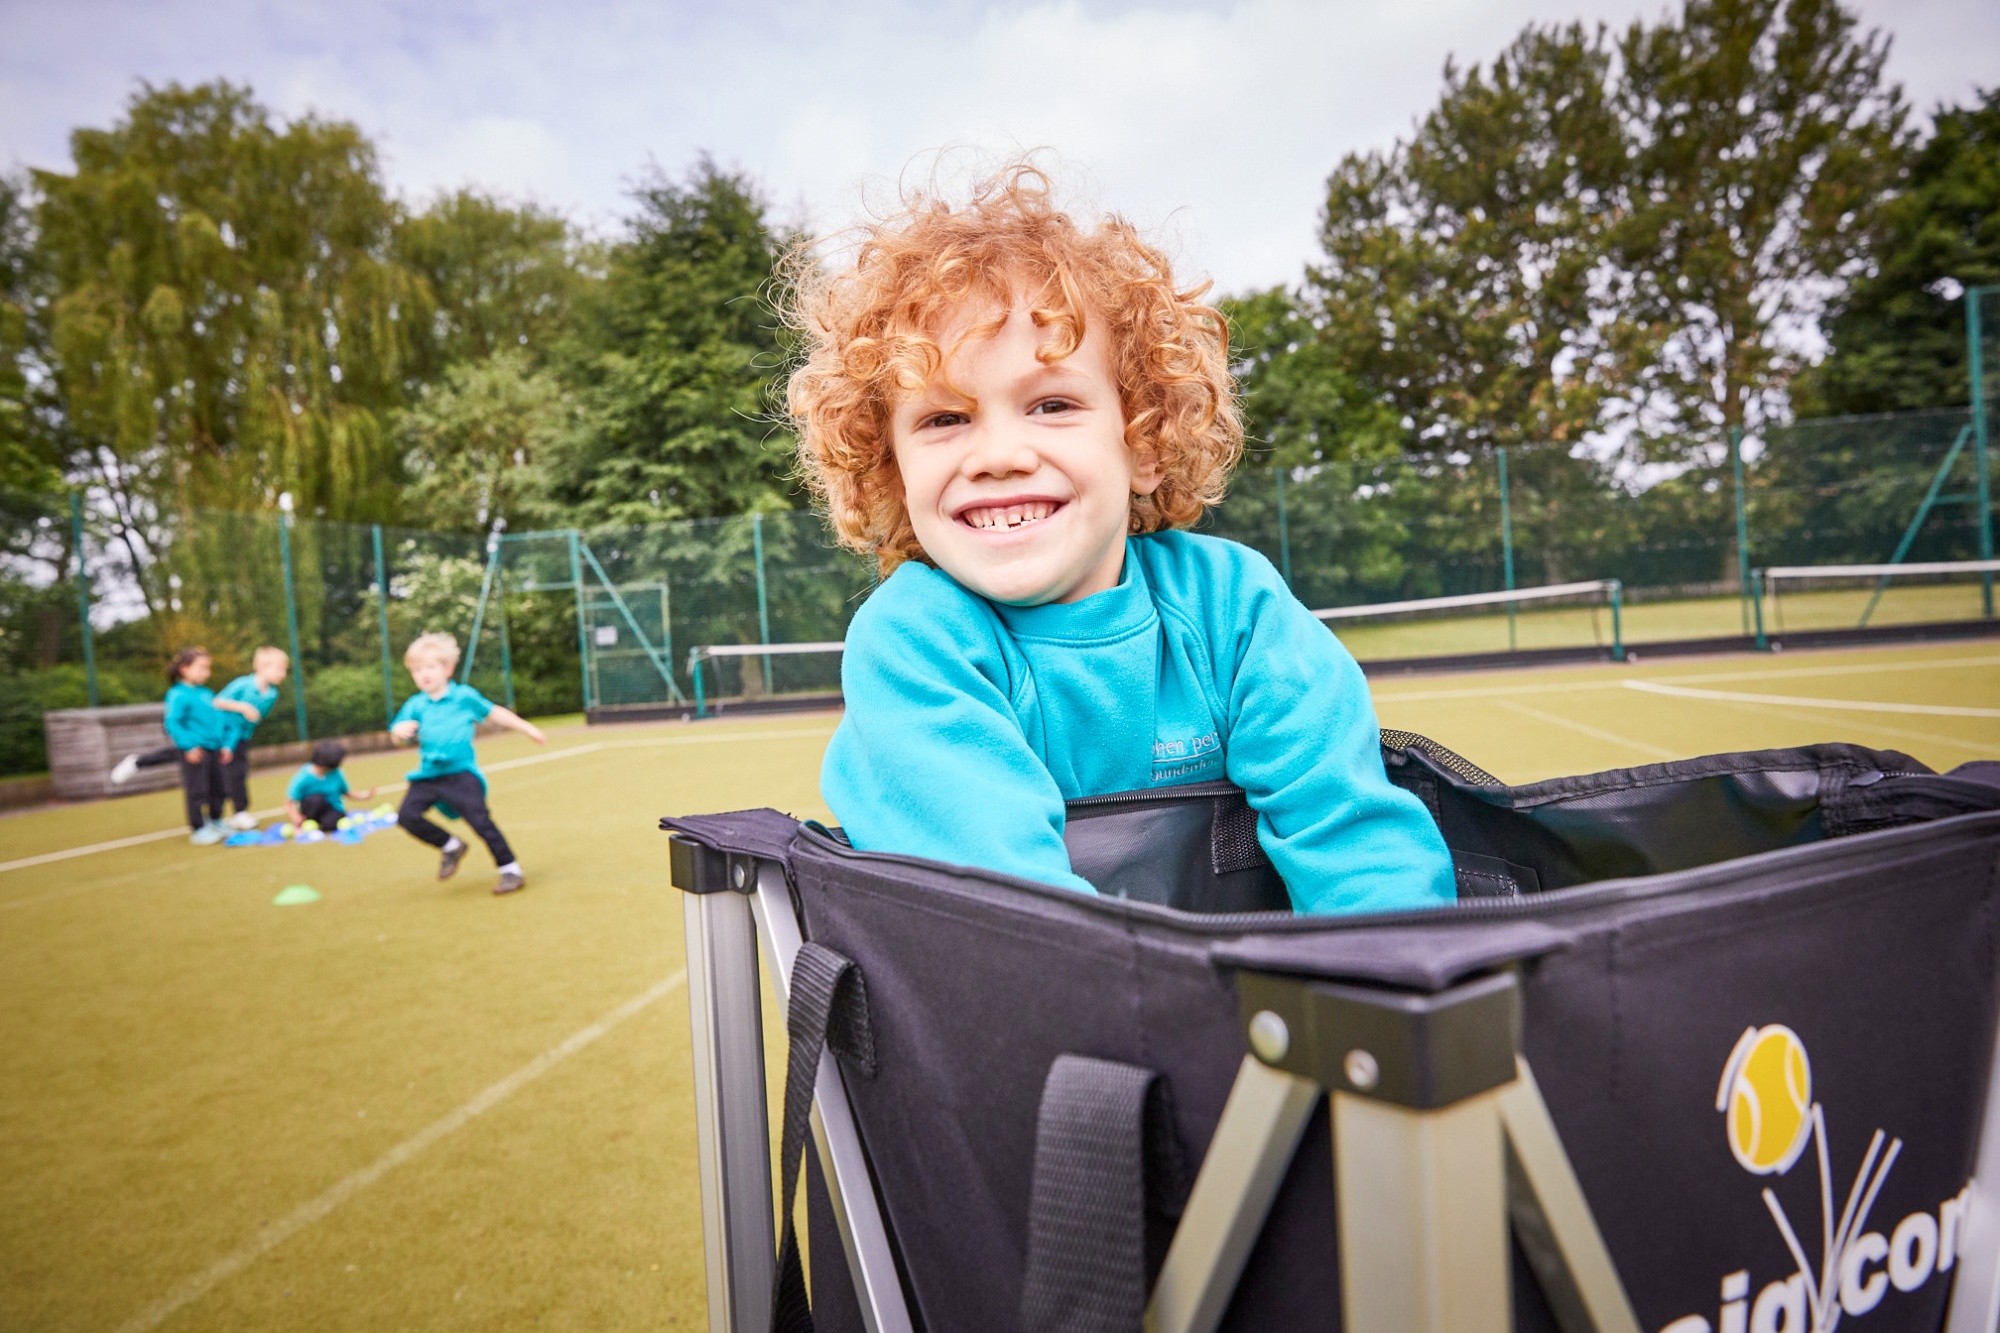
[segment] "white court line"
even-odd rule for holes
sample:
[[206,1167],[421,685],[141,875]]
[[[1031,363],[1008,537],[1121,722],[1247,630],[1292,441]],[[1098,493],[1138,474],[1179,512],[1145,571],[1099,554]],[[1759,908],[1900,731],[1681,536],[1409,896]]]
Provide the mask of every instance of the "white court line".
[[1650,681],[1627,681],[1621,683],[1628,689],[1654,694],[1700,700],[1774,705],[1783,707],[1862,712],[1974,718],[2000,718],[2000,709],[1963,706],[1918,704],[1771,695],[1687,688]]
[[[1844,724],[1858,731],[1899,740],[1946,746],[1982,755],[1991,751],[1991,743],[1972,742],[1939,734],[1902,728],[1870,719],[1855,719]],[[1781,720],[1795,727],[1809,722],[1795,710],[1729,701],[1717,701],[1725,707],[1749,714]]]
[[[614,748],[788,739],[831,734],[826,729],[790,729],[786,730],[733,732],[600,741],[483,765],[483,772],[496,772]],[[1,862],[2,873],[187,835],[185,827],[158,831]],[[377,785],[376,795],[389,795],[407,789],[406,781]],[[283,812],[281,806],[251,812],[260,820]]]
[[[1830,676],[1892,674],[1910,671],[1947,670],[2000,664],[2000,656],[1970,656],[1962,658],[1871,664],[1858,664],[1673,675],[1672,680],[1720,682]],[[1517,695],[1550,694],[1622,688],[1628,681],[1603,679],[1509,686],[1489,686],[1452,689],[1373,692],[1377,703],[1511,697]]]
[[254,1239],[185,1281],[119,1326],[118,1333],[146,1333],[297,1233],[321,1219],[382,1176],[469,1123],[560,1063],[593,1043],[682,984],[687,976],[684,968],[623,1003],[393,1148],[280,1220],[261,1229]]
[[1498,700],[1500,706],[1552,725],[1558,726],[1592,738],[1612,743],[1668,761],[1682,758],[1679,753],[1626,737],[1510,700]]

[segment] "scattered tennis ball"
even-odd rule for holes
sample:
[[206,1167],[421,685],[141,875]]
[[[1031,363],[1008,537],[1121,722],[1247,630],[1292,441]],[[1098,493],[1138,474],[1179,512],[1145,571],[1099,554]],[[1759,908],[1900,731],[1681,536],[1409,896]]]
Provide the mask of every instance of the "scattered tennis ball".
[[295,836],[295,827],[288,823],[280,826],[280,836],[285,839],[290,839]]
[[342,816],[337,821],[337,830],[347,830],[353,826],[354,821],[351,816]]
[[300,905],[319,901],[321,896],[318,892],[308,885],[297,884],[288,886],[279,892],[273,900],[273,905],[281,906]]

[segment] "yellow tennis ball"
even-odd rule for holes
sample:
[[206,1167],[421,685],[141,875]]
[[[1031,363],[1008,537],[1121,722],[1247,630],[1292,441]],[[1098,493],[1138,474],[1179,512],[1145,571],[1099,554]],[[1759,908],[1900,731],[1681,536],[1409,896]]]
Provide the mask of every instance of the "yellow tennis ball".
[[343,816],[337,820],[337,829],[344,830],[348,829],[352,827],[353,821],[351,817]]
[[288,839],[294,836],[295,830],[292,825],[288,824],[280,825],[280,837]]
[[1726,1091],[1726,1130],[1732,1153],[1745,1169],[1756,1174],[1782,1173],[1790,1168],[1806,1144],[1811,1128],[1811,1076],[1808,1055],[1798,1034],[1783,1025],[1770,1025],[1747,1034],[1732,1057]]

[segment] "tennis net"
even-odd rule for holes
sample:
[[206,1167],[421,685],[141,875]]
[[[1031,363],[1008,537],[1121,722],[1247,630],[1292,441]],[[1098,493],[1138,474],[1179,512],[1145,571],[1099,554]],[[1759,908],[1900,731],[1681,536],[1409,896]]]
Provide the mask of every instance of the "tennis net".
[[1359,661],[1422,659],[1528,651],[1590,648],[1601,650],[1617,661],[1624,657],[1620,580],[1603,578],[1503,591],[1412,599],[1315,610],[1312,614],[1330,627]]
[[697,717],[706,717],[712,704],[728,699],[739,702],[781,696],[838,695],[840,658],[845,646],[841,640],[803,643],[700,645],[690,650],[687,663]]
[[1896,563],[1770,567],[1754,572],[1753,587],[1760,635],[1816,630],[1955,623],[1994,619],[1995,576],[2000,573],[2000,559]]

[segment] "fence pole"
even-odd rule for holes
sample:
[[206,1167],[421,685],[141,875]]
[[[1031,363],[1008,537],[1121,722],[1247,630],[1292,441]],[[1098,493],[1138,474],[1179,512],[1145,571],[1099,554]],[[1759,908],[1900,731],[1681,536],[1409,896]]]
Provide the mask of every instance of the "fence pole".
[[[770,644],[767,589],[764,547],[762,532],[761,513],[752,513],[752,517],[760,644]],[[767,696],[772,692],[772,678],[771,661],[768,654],[761,657],[764,692]]]
[[1293,579],[1285,488],[1285,469],[1277,466],[1274,470],[1275,481],[1281,574],[1288,588],[1292,586]]
[[[1979,518],[1978,535],[1980,560],[1994,560],[1994,546],[1989,461],[1989,429],[1985,396],[1980,300],[1987,292],[2000,291],[2000,285],[1970,288],[1965,294],[1971,407],[1973,419],[1976,469],[1976,500]],[[1982,570],[1982,613],[1987,620],[1994,617],[1993,573]]]
[[[1505,591],[1515,591],[1516,582],[1511,514],[1511,498],[1507,448],[1502,446],[1497,449],[1498,475],[1500,493],[1503,548],[1503,575]],[[1516,608],[1510,600],[1507,604],[1509,651],[1517,651]]]
[[496,591],[496,609],[498,617],[503,676],[503,685],[505,704],[511,710],[515,710],[515,691],[511,665],[511,653],[508,622],[505,604],[504,563],[502,559],[497,572]]
[[[1739,580],[1739,607],[1741,628],[1746,633],[1752,632],[1752,578],[1749,560],[1745,478],[1741,447],[1742,431],[1741,426],[1731,426],[1729,434],[1729,449],[1732,468],[1737,561]],[[1763,648],[1763,637],[1760,628],[1757,632],[1757,647]]]
[[588,633],[586,627],[579,533],[571,528],[567,533],[570,569],[575,597],[580,670],[583,706],[587,713],[592,704],[590,685]]
[[293,682],[298,738],[302,742],[310,740],[305,697],[304,665],[300,647],[294,574],[290,538],[292,519],[292,503],[290,493],[280,496],[280,541],[289,648],[293,667]]
[[381,524],[371,524],[373,553],[377,570],[379,635],[385,711],[385,727],[394,725],[395,709],[388,612],[389,588]]
[[94,658],[93,632],[90,617],[90,591],[87,570],[80,496],[77,492],[70,492],[71,525],[76,563],[75,578],[79,608],[81,643],[85,666],[88,704],[93,708],[99,706],[99,690]]

